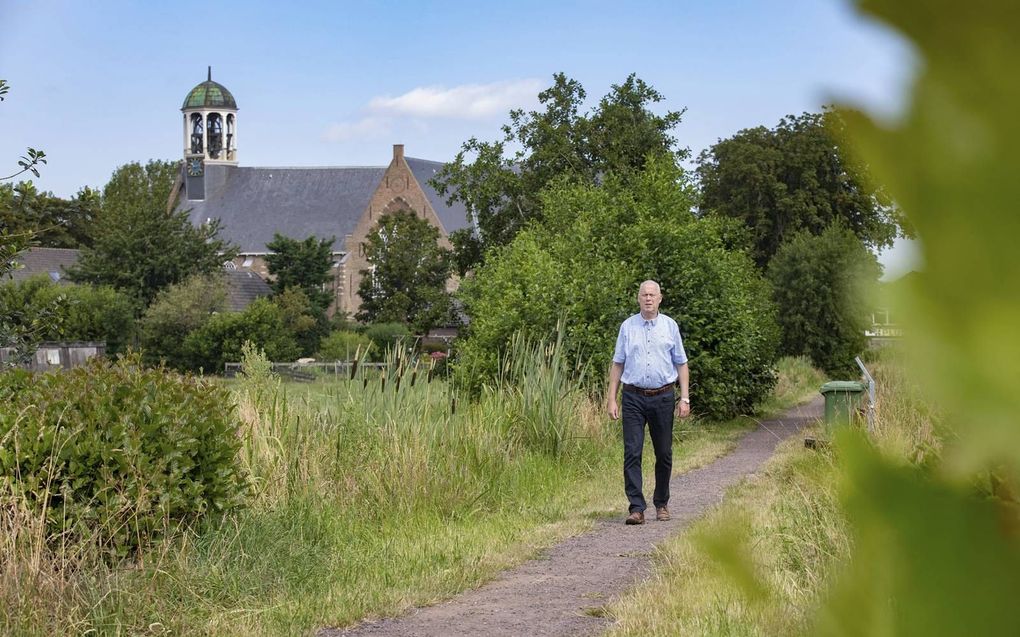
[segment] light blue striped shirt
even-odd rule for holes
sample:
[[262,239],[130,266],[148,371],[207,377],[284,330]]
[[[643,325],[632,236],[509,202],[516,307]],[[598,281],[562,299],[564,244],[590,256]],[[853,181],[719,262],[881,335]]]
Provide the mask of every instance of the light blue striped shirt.
[[621,324],[613,356],[613,362],[624,364],[622,382],[628,384],[650,389],[674,383],[678,378],[676,366],[688,362],[677,323],[669,317],[660,313],[654,320],[644,320],[639,313],[628,318]]

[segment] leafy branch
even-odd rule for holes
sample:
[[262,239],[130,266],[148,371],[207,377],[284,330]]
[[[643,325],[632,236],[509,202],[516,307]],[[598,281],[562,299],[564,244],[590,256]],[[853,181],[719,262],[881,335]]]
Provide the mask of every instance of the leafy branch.
[[[45,156],[45,152],[29,147],[26,154],[19,159],[18,164],[21,169],[17,172],[4,177],[0,177],[0,181],[12,179],[26,172],[31,172],[34,176],[39,177],[39,173],[38,166],[47,163]],[[10,86],[6,80],[0,79],[0,101],[4,101],[4,97],[9,91]]]

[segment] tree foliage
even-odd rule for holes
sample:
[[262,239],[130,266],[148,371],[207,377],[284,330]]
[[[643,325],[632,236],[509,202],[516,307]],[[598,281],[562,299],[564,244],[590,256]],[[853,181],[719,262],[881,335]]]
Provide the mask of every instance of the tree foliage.
[[135,309],[131,299],[108,286],[70,285],[57,285],[42,275],[22,282],[11,282],[0,286],[0,313],[27,329],[35,329],[37,338],[43,340],[105,341],[108,354],[123,352],[133,340],[135,327]]
[[292,288],[299,290],[323,313],[332,302],[332,296],[327,288],[332,279],[333,247],[336,238],[320,239],[310,236],[303,240],[294,239],[275,233],[272,241],[265,245],[270,252],[266,257],[269,273],[274,277],[271,284],[276,294],[281,294]]
[[659,281],[664,294],[661,310],[678,321],[691,362],[691,393],[697,412],[718,418],[748,412],[772,387],[777,332],[769,289],[749,258],[740,251],[728,249],[724,240],[726,223],[716,219],[696,219],[692,212],[696,197],[689,179],[670,156],[651,157],[644,170],[622,179],[608,174],[602,185],[583,185],[564,180],[547,188],[542,198],[544,221],[519,233],[509,245],[495,250],[478,270],[462,284],[461,294],[471,321],[459,350],[458,373],[461,378],[486,377],[496,373],[500,354],[517,331],[534,338],[549,338],[556,330],[558,320],[565,322],[567,354],[576,365],[590,360],[600,371],[608,366],[619,324],[637,310],[636,296],[639,283],[647,278]]
[[346,361],[359,360],[375,348],[373,341],[367,336],[351,331],[339,330],[331,333],[320,342],[320,348],[316,355],[318,359],[329,361]]
[[269,360],[287,362],[296,360],[301,354],[298,344],[286,328],[283,313],[280,308],[268,299],[260,298],[255,301],[242,312],[230,312],[215,314],[199,327],[188,334],[184,341],[184,348],[192,369],[201,369],[211,373],[221,373],[226,362],[238,362],[242,360],[244,343],[248,341],[264,351]]
[[398,322],[411,326],[420,333],[425,333],[432,327],[450,321],[451,301],[445,285],[451,270],[450,251],[439,245],[439,230],[410,210],[398,210],[382,216],[373,231],[369,233],[365,253],[371,268],[361,271],[362,278],[358,292],[362,301],[357,319],[366,322]]
[[385,322],[368,325],[364,329],[363,334],[373,345],[371,352],[372,360],[381,361],[385,359],[388,351],[393,349],[401,343],[407,344],[407,340],[411,335],[406,325],[399,322]]
[[71,200],[63,199],[46,192],[40,193],[31,181],[14,184],[0,184],[0,227],[11,233],[32,233],[35,238],[34,243],[42,247],[63,248],[77,248],[91,244],[93,227],[100,205],[100,196],[98,192],[87,187],[83,188]]
[[817,236],[805,231],[798,233],[780,247],[770,264],[768,272],[777,306],[781,336],[780,353],[791,356],[804,355],[833,377],[855,378],[858,374],[854,358],[863,352],[866,346],[865,330],[870,324],[871,296],[881,271],[879,264],[873,254],[863,246],[853,232],[836,223]]
[[144,166],[137,163],[128,164],[117,169],[103,191],[101,210],[96,219],[93,245],[83,249],[78,265],[68,273],[75,281],[110,285],[132,296],[142,308],[148,305],[159,291],[194,274],[215,272],[236,253],[236,249],[219,237],[219,221],[197,227],[191,224],[187,211],[174,212],[168,208],[170,195],[179,169],[179,162],[151,161]]
[[[455,247],[457,267],[462,274],[481,261],[486,250],[509,243],[530,221],[542,218],[541,192],[554,179],[567,178],[577,183],[594,184],[605,174],[613,173],[620,177],[642,169],[649,154],[671,154],[678,159],[686,156],[686,151],[677,149],[671,131],[680,122],[682,111],[657,115],[650,108],[664,99],[660,93],[632,73],[621,85],[613,85],[610,92],[588,113],[581,113],[587,93],[579,82],[559,73],[553,76],[553,85],[537,96],[543,110],[526,112],[522,110],[511,111],[509,124],[504,125],[502,140],[483,142],[473,138],[465,142],[453,161],[442,169],[432,181],[451,201],[463,202],[478,231],[464,230],[453,233],[451,240]],[[510,155],[510,148],[520,149]]]
[[840,221],[868,247],[874,249],[891,246],[897,235],[910,235],[911,228],[885,191],[871,180],[867,165],[846,150],[846,125],[840,113],[829,110],[821,114],[811,113],[783,118],[775,128],[757,127],[740,131],[732,137],[718,142],[701,154],[697,171],[702,192],[701,207],[703,212],[741,220],[746,229],[748,248],[758,266],[764,268],[785,240],[801,230],[820,234],[835,221]]
[[286,329],[294,338],[298,345],[301,356],[312,356],[319,348],[320,340],[330,332],[330,323],[323,309],[312,302],[301,288],[290,287],[273,297],[272,301],[281,311],[284,325]]
[[186,337],[193,331],[199,329],[215,315],[227,310],[227,287],[226,280],[221,271],[209,274],[195,274],[179,283],[173,284],[160,291],[139,321],[140,340],[146,362],[153,364],[161,362],[178,370],[192,369],[190,354],[184,345]]

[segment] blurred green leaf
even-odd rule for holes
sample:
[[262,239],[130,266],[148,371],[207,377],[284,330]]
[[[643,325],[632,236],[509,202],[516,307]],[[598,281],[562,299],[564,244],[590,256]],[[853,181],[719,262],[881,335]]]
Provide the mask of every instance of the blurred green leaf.
[[924,65],[916,78],[908,110],[892,128],[854,112],[843,113],[862,154],[916,227],[926,271],[912,282],[901,309],[912,338],[914,370],[948,411],[959,433],[958,465],[971,470],[990,460],[1020,461],[1020,427],[1016,427],[1020,404],[1017,382],[1020,377],[1020,254],[1015,245],[1020,227],[1016,206],[1020,199],[1020,120],[1015,113],[1020,100],[1020,21],[1020,4],[983,0],[967,3],[874,0],[861,3],[862,9],[902,32],[915,44]]
[[834,592],[818,625],[819,635],[1020,635],[1020,605],[1015,604],[1020,587],[1020,556],[1014,530],[1007,521],[1013,516],[998,501],[974,497],[973,493],[931,479],[919,468],[896,463],[883,457],[859,435],[844,431],[838,442],[845,468],[844,505],[854,525],[855,557]]

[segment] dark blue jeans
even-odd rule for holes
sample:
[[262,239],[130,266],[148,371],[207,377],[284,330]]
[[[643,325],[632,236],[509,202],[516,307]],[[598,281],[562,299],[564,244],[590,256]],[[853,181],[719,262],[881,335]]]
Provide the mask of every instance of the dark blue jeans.
[[675,397],[672,389],[656,396],[644,396],[635,392],[623,391],[622,396],[622,413],[624,452],[624,471],[625,491],[629,501],[629,512],[645,510],[647,505],[642,490],[642,453],[644,442],[645,425],[647,424],[655,455],[655,488],[652,501],[656,507],[666,506],[669,499],[669,485],[672,467],[672,440],[675,404]]

